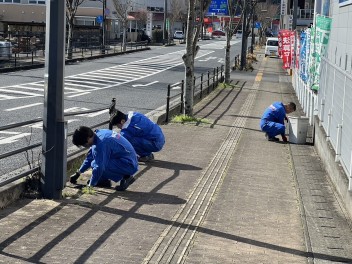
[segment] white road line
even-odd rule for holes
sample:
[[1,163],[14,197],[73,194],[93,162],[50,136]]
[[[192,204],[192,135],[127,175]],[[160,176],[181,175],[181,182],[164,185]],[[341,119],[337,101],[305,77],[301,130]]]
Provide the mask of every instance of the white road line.
[[147,86],[148,86],[158,82],[160,81],[156,81],[146,84],[137,84],[131,86],[133,87]]
[[7,109],[3,110],[6,111],[12,111],[20,109],[27,108],[39,105],[41,105],[44,103],[33,103],[35,104],[26,105],[18,107]]
[[71,98],[80,96],[91,93],[89,92],[85,92],[83,93],[77,94],[75,95],[68,96],[66,97]]
[[[0,89],[0,91],[7,93],[20,94],[32,96],[44,96],[41,94],[30,93],[28,92],[16,91],[7,89]],[[16,87],[11,87],[14,88]]]
[[44,85],[42,85],[43,87],[41,88],[34,88],[26,86],[20,85],[16,85],[13,87],[24,89],[38,91],[44,91],[44,86]]

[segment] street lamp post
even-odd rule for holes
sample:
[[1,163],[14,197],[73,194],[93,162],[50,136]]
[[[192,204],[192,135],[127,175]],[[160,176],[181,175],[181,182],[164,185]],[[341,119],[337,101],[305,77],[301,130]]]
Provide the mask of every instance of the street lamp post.
[[242,31],[241,56],[240,66],[240,70],[242,70],[245,68],[246,64],[247,47],[246,46],[247,42],[246,40],[247,36],[246,31],[247,10],[247,1],[249,0],[244,0],[244,10],[243,14]]

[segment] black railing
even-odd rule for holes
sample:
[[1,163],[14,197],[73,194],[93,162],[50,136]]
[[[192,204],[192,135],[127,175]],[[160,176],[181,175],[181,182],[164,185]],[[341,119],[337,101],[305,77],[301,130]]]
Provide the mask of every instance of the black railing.
[[[193,82],[194,87],[193,92],[193,98],[199,96],[199,99],[202,99],[204,95],[204,90],[206,90],[208,94],[217,87],[218,83],[224,81],[224,65],[220,65],[222,66],[212,69],[212,76],[209,70],[204,74],[203,72],[200,76],[194,77]],[[182,114],[184,109],[184,80],[177,83],[168,85],[166,103],[166,110],[165,123],[169,123],[170,113],[170,103],[172,99],[176,98],[180,98],[179,105],[180,103],[180,114]],[[181,92],[171,96],[171,89],[178,87],[179,85],[181,89]],[[220,78],[218,77],[220,73]]]
[[[45,59],[45,46],[38,45],[34,46],[30,46],[27,48],[18,48],[13,44],[7,41],[8,45],[0,45],[0,69],[16,69],[18,68],[36,65],[44,65]],[[71,47],[70,51],[66,50],[66,60],[88,59],[105,54],[114,54],[123,53],[123,47],[122,43],[113,43],[109,44],[104,47],[97,42],[95,46],[91,42],[88,46],[84,43],[79,43],[82,45],[77,45]],[[144,48],[148,46],[148,41],[142,41],[138,42],[130,42],[126,43],[126,52],[140,49]]]
[[[0,187],[17,180],[27,176],[39,170],[39,166],[35,166],[35,164],[30,164],[34,166],[20,173],[20,174],[9,177],[5,180],[0,182]],[[27,146],[4,153],[0,155],[0,160],[34,149],[41,146],[43,144],[41,142],[33,144]],[[43,121],[42,117],[36,119],[30,120],[17,123],[14,123],[3,126],[0,127],[0,131],[6,130],[32,124]],[[103,107],[96,109],[90,110],[65,113],[64,116],[70,116],[84,114],[97,112],[108,109],[107,107]],[[69,158],[83,152],[87,149],[80,149],[76,151],[67,154],[67,158]],[[95,128],[100,127],[109,123],[108,119],[107,121],[102,122],[91,127],[91,128]],[[68,137],[73,135],[73,132],[67,134]]]

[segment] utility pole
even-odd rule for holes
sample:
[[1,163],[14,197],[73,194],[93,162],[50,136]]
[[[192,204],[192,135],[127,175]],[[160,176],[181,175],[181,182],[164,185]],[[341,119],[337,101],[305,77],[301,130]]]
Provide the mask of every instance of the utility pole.
[[292,30],[296,30],[297,22],[297,18],[298,4],[298,0],[293,0],[293,17],[292,26]]
[[[255,1],[252,0],[252,22],[251,39],[251,52],[253,56],[255,41],[254,32],[255,16],[255,5],[256,7]],[[243,32],[242,30],[242,34],[243,36]]]
[[58,0],[47,1],[46,8],[46,27],[45,68],[44,99],[43,130],[42,158],[41,171],[42,175],[41,184],[41,188],[44,198],[53,199],[58,199],[62,198],[62,191],[66,182],[67,158],[67,124],[64,120],[64,116],[63,112],[64,106],[64,97],[63,93],[64,83],[65,47],[65,24],[66,20],[65,15],[65,1]]
[[245,68],[246,64],[246,53],[247,51],[246,42],[247,44],[246,40],[247,36],[246,31],[247,10],[247,1],[249,0],[244,0],[244,8],[242,26],[242,38],[241,53],[240,70],[242,70]]
[[102,29],[102,54],[105,54],[105,14],[106,4],[106,0],[103,0],[103,14]]
[[166,27],[167,11],[167,0],[164,0],[164,19],[163,23],[164,21],[163,30],[163,43],[165,43],[166,35]]

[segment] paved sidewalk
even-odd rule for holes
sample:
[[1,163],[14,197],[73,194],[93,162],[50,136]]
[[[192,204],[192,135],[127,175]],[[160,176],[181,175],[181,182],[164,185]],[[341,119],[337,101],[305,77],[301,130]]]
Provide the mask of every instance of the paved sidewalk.
[[[352,253],[350,221],[339,204],[318,156],[311,144],[311,131],[305,145],[298,145],[268,142],[259,128],[260,117],[265,108],[274,101],[294,101],[299,105],[290,82],[291,77],[282,70],[279,60],[258,54],[258,61],[253,72],[232,72],[233,86],[217,90],[195,107],[196,117],[206,118],[210,123],[169,124],[162,126],[167,142],[163,151],[155,154],[156,160],[140,166],[136,182],[125,192],[117,192],[112,189],[96,188],[96,195],[82,195],[75,185],[68,185],[64,192],[73,196],[59,201],[23,199],[9,207],[0,211],[0,263],[242,263],[352,263]],[[291,115],[299,116],[303,113],[299,110]]]

